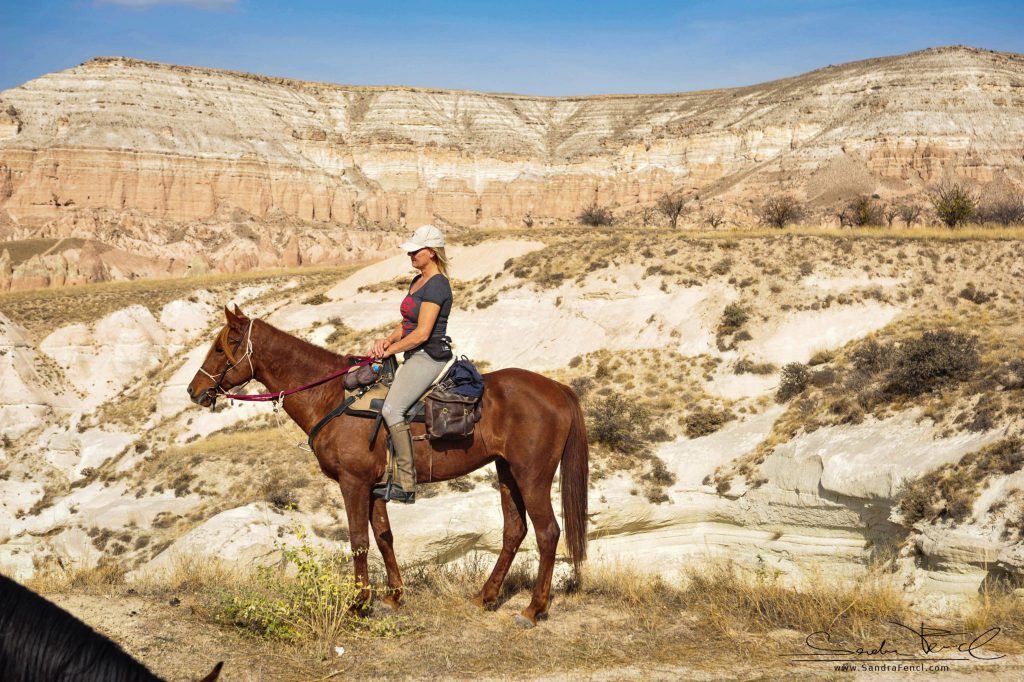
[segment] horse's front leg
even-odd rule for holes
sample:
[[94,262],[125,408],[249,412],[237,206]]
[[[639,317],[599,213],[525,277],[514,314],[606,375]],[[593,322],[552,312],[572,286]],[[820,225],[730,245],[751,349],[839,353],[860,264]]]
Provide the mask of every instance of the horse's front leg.
[[403,591],[403,584],[393,546],[393,537],[387,512],[386,502],[379,498],[374,498],[370,506],[370,521],[376,543],[381,554],[386,569],[388,586],[387,594],[383,598],[383,603],[392,608],[398,608],[401,602]]
[[340,485],[348,520],[351,550],[353,558],[353,573],[360,589],[353,610],[367,611],[371,602],[371,593],[368,566],[369,528],[368,517],[371,494],[371,484],[365,481],[341,479]]

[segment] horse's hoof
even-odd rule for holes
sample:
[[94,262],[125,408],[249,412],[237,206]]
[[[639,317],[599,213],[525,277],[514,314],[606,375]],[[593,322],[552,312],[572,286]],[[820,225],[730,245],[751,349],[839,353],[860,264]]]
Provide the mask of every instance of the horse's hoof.
[[396,611],[400,608],[400,603],[396,601],[388,600],[382,600],[376,603],[376,608],[383,612],[388,614],[392,613]]
[[497,608],[497,601],[484,601],[482,597],[478,596],[470,599],[470,603],[477,607],[482,611],[495,611]]
[[530,629],[535,627],[535,623],[525,616],[521,614],[516,614],[513,620],[516,626],[522,629]]

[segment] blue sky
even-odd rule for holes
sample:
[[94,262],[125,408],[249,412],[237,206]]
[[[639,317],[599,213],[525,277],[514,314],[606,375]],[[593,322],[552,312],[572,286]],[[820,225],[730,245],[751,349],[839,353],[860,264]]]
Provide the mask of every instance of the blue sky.
[[401,0],[337,0],[332,2],[233,0],[0,0],[0,90],[101,55],[119,55],[164,62],[241,70],[271,75],[350,84],[393,84],[549,95],[681,91],[752,84],[851,60],[902,53],[938,45],[959,44],[1024,53],[1024,1],[804,1],[742,0],[659,2],[409,2]]

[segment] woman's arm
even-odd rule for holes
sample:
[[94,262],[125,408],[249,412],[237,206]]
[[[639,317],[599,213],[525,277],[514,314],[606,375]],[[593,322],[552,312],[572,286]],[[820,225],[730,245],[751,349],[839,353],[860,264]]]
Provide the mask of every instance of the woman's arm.
[[[397,340],[387,346],[379,357],[383,358],[415,348],[427,340],[432,332],[440,312],[441,306],[435,303],[425,301],[420,304],[417,327],[405,337]],[[399,337],[401,330],[399,326]]]
[[371,347],[369,353],[372,357],[381,358],[385,350],[392,344],[401,339],[403,328],[401,321],[392,333],[385,338],[376,340]]

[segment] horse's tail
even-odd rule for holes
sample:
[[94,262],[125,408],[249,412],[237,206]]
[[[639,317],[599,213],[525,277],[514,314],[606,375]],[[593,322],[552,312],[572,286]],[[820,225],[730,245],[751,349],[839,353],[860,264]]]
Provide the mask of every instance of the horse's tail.
[[578,398],[572,390],[565,386],[565,392],[570,403],[572,413],[569,433],[564,446],[561,461],[561,494],[563,523],[565,527],[565,541],[575,572],[578,578],[582,561],[586,559],[587,541],[589,466],[589,453],[585,420]]

